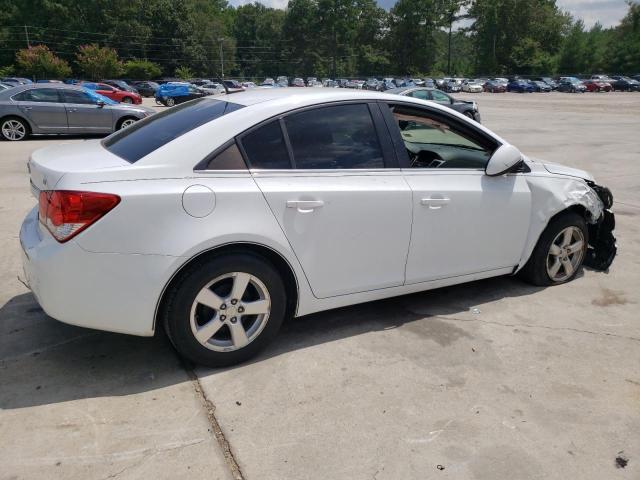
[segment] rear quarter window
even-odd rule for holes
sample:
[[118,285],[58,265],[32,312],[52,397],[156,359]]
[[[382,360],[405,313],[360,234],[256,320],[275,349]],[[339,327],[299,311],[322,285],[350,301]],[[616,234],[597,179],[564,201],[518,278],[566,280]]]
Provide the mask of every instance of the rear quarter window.
[[186,133],[209,122],[244,107],[241,105],[225,101],[202,98],[175,106],[147,118],[113,134],[102,141],[103,146],[112,153],[133,164],[145,156]]

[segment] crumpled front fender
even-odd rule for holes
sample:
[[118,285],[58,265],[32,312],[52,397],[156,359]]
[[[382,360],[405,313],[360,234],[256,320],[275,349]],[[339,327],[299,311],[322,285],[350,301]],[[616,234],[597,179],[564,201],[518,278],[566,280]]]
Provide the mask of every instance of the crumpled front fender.
[[602,215],[596,223],[589,224],[589,245],[584,262],[585,265],[597,270],[606,271],[612,263],[616,255],[617,251],[616,239],[613,233],[615,226],[615,217],[612,211],[610,210],[613,204],[613,196],[610,190],[606,187],[598,185],[591,181],[587,181],[587,185],[597,194],[603,205],[603,210]]
[[523,267],[530,256],[538,240],[551,218],[561,212],[576,206],[582,207],[586,213],[586,218],[589,228],[589,247],[585,260],[585,264],[595,269],[606,270],[611,264],[616,253],[615,238],[612,233],[615,226],[614,216],[610,209],[612,202],[611,192],[605,187],[598,186],[594,182],[577,178],[559,177],[554,178],[533,176],[528,176],[527,180],[532,196],[532,207],[530,227],[527,244],[526,243],[518,270]]

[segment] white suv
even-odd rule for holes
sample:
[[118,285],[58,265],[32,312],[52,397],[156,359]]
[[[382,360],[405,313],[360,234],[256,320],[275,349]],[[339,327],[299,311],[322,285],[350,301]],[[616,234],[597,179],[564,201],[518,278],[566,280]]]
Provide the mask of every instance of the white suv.
[[304,89],[256,89],[243,93],[191,101],[145,119],[105,139],[57,146],[36,151],[29,162],[32,189],[40,204],[26,217],[20,233],[26,279],[45,312],[60,321],[92,328],[148,336],[162,323],[178,351],[195,362],[214,366],[229,365],[251,357],[274,337],[284,318],[488,277],[518,273],[536,285],[554,285],[573,279],[583,262],[605,270],[616,255],[610,191],[595,184],[586,172],[530,160],[483,126],[435,103],[369,91]]

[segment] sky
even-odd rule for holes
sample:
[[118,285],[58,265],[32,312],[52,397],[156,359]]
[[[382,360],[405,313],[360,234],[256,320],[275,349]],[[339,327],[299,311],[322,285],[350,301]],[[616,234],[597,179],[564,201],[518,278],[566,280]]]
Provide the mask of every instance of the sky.
[[[617,25],[620,20],[625,14],[627,10],[627,6],[625,0],[557,0],[557,5],[570,13],[576,18],[582,19],[588,28],[598,21],[605,27]],[[289,0],[260,0],[260,2],[268,6],[278,8],[285,8]],[[396,0],[377,0],[379,5],[387,9],[395,4]],[[230,3],[235,6],[247,3],[252,3],[252,0],[230,0]]]

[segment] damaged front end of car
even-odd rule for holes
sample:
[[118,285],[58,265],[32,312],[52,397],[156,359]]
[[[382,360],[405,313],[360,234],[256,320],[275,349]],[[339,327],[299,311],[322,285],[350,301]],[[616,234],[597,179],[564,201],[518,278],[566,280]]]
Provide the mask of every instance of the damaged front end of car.
[[590,180],[585,180],[586,183],[597,196],[602,204],[602,214],[593,222],[588,222],[589,243],[584,262],[584,265],[599,271],[606,271],[612,263],[616,255],[617,251],[616,239],[613,233],[615,226],[615,217],[611,209],[613,202],[613,196],[611,192],[607,187],[601,186]]

